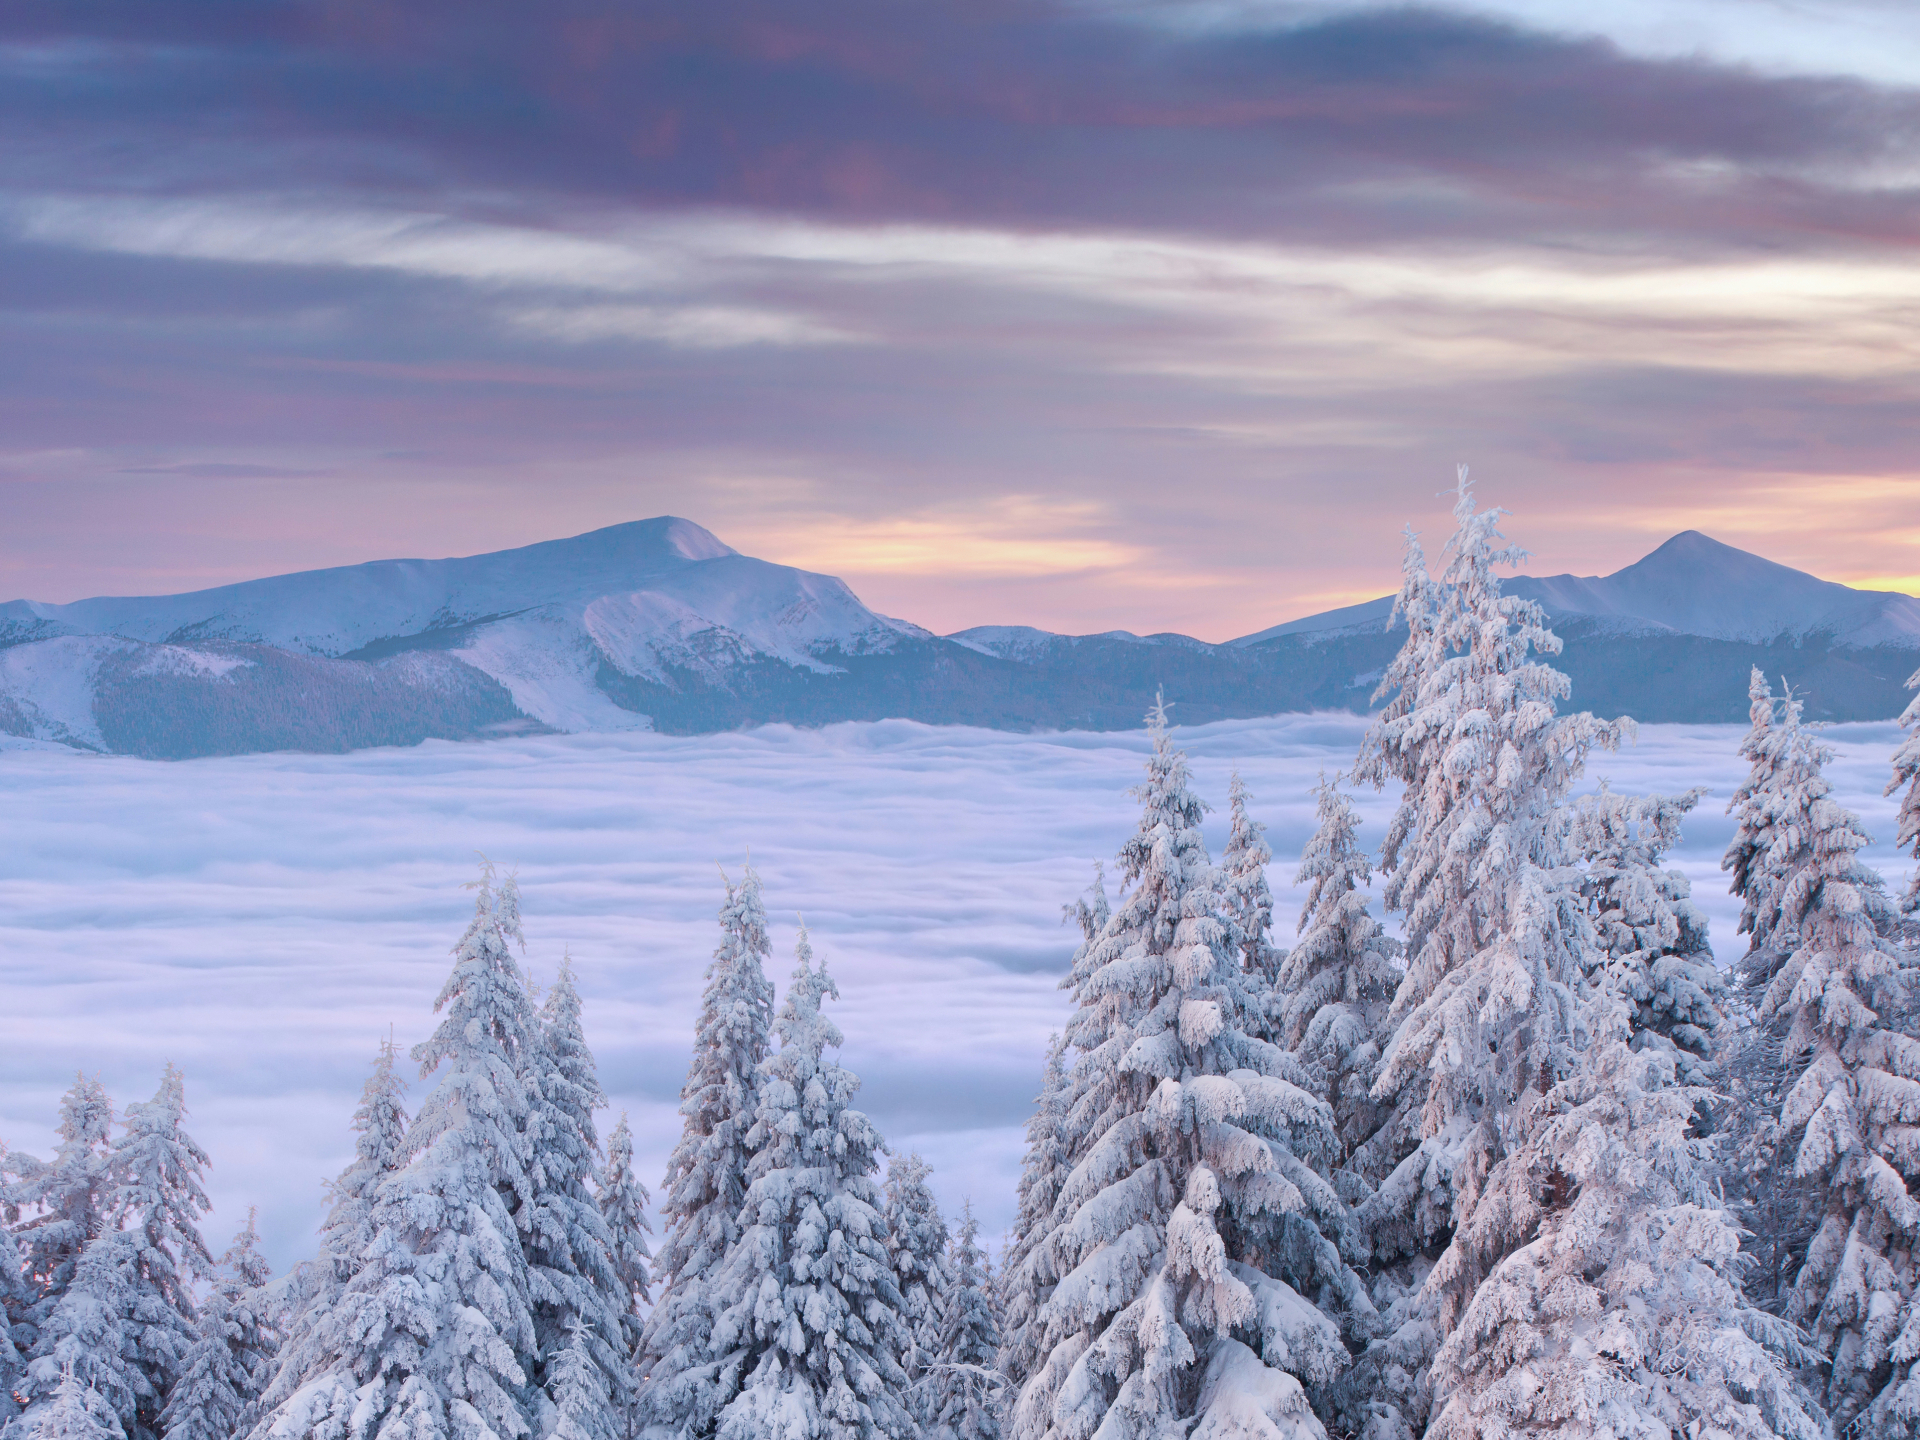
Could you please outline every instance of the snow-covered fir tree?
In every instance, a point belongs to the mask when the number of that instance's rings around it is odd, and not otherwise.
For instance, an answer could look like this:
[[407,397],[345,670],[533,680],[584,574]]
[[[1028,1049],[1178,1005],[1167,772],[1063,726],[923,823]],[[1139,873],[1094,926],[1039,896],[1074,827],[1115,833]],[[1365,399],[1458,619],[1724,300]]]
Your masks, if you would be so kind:
[[[1907,733],[1892,758],[1893,774],[1884,792],[1889,797],[1906,785],[1896,823],[1896,846],[1920,858],[1920,693],[1916,695],[1901,714],[1899,723]],[[1920,911],[1920,867],[1911,876],[1901,903],[1904,912]],[[1908,688],[1920,691],[1920,669],[1906,683]]]
[[921,1381],[924,1440],[999,1440],[1002,1377],[996,1367],[1001,1336],[995,1319],[988,1259],[978,1240],[979,1225],[969,1201],[965,1201],[947,1257],[942,1321],[932,1363]]
[[1584,865],[1582,886],[1597,939],[1594,963],[1605,968],[1610,988],[1630,1005],[1634,1049],[1655,1045],[1672,1049],[1681,1083],[1705,1087],[1716,1081],[1715,1044],[1728,1021],[1729,987],[1712,954],[1704,915],[1693,904],[1686,875],[1660,865],[1662,856],[1680,842],[1682,821],[1706,792],[1699,788],[1676,795],[1617,796],[1603,783],[1599,793],[1582,797],[1566,810],[1572,855]]
[[50,1401],[38,1414],[33,1428],[28,1434],[30,1440],[123,1440],[124,1434],[118,1419],[97,1392],[83,1383],[69,1367],[62,1372]]
[[1080,1158],[1052,1211],[1044,1245],[1062,1273],[1034,1320],[1041,1358],[1013,1406],[1011,1433],[1026,1440],[1106,1435],[1323,1435],[1302,1384],[1330,1381],[1348,1362],[1337,1325],[1299,1290],[1365,1305],[1362,1288],[1320,1227],[1341,1230],[1345,1206],[1300,1153],[1328,1154],[1335,1146],[1330,1109],[1296,1083],[1305,1076],[1285,1053],[1247,1033],[1258,1018],[1199,827],[1204,808],[1188,787],[1188,768],[1156,706],[1141,822],[1121,853],[1129,890],[1075,966],[1071,1130],[1084,1140]]
[[1919,1264],[1920,1210],[1910,1191],[1920,1187],[1920,1041],[1912,1036],[1920,1015],[1912,975],[1901,973],[1901,958],[1885,936],[1896,914],[1880,877],[1857,858],[1868,841],[1856,815],[1833,800],[1822,770],[1833,754],[1799,723],[1798,704],[1789,696],[1767,731],[1750,791],[1757,823],[1743,826],[1735,844],[1752,834],[1751,851],[1734,854],[1736,873],[1768,877],[1748,898],[1757,945],[1793,946],[1771,971],[1758,1011],[1762,1030],[1784,1023],[1780,1054],[1787,1086],[1778,1117],[1777,1166],[1788,1165],[1818,1201],[1818,1222],[1788,1296],[1787,1315],[1807,1328],[1827,1368],[1824,1404],[1841,1428],[1870,1412],[1874,1434],[1920,1433],[1920,1384],[1902,1374],[1920,1350]]
[[1265,871],[1273,856],[1264,836],[1264,827],[1252,819],[1247,808],[1248,790],[1237,772],[1231,776],[1229,791],[1229,833],[1220,864],[1223,909],[1234,930],[1234,944],[1243,969],[1259,994],[1272,989],[1284,954],[1272,944],[1273,902]]
[[52,1161],[41,1161],[25,1153],[0,1151],[0,1177],[12,1176],[10,1183],[0,1184],[0,1211],[22,1215],[13,1232],[23,1252],[23,1273],[28,1296],[23,1309],[15,1315],[15,1341],[23,1353],[33,1353],[40,1331],[70,1285],[84,1249],[108,1227],[110,1177],[108,1155],[113,1119],[112,1103],[97,1077],[78,1076],[61,1101],[57,1131],[61,1143]]
[[1727,1440],[1824,1440],[1822,1418],[1784,1362],[1805,1357],[1791,1327],[1751,1309],[1740,1289],[1739,1231],[1708,1182],[1705,1146],[1689,1134],[1693,1116],[1707,1092],[1679,1081],[1672,1047],[1631,1048],[1628,1005],[1602,987],[1589,1024],[1597,1034],[1571,1073],[1533,1101],[1522,1140],[1493,1164],[1481,1196],[1430,1276],[1446,1335],[1431,1369],[1434,1416],[1425,1440],[1508,1440],[1512,1437],[1723,1437]]
[[200,1178],[208,1157],[184,1129],[184,1083],[179,1071],[169,1064],[153,1100],[128,1106],[121,1132],[108,1147],[103,1230],[83,1249],[66,1288],[36,1333],[28,1375],[26,1412],[12,1424],[30,1434],[69,1371],[113,1412],[130,1440],[149,1440],[161,1433],[160,1416],[197,1340],[193,1286],[214,1268],[197,1223],[209,1206]]
[[26,1282],[24,1260],[15,1237],[4,1228],[0,1228],[0,1432],[20,1409],[14,1392],[24,1390],[27,1353],[17,1341],[24,1336],[24,1318],[33,1297]]
[[999,1365],[1014,1387],[1023,1384],[1039,1359],[1038,1344],[1044,1332],[1036,1317],[1059,1276],[1048,1241],[1053,1209],[1072,1167],[1068,1120],[1071,1097],[1066,1061],[1066,1037],[1056,1034],[1050,1037],[1042,1088],[1025,1128],[1027,1142],[1017,1194],[1017,1214],[1003,1253],[999,1290],[1005,1318]]
[[688,1075],[681,1092],[682,1136],[669,1158],[663,1192],[664,1233],[654,1272],[659,1297],[646,1321],[640,1345],[643,1379],[638,1412],[652,1435],[706,1436],[739,1375],[723,1379],[713,1341],[717,1301],[711,1284],[720,1265],[739,1241],[752,1147],[749,1139],[758,1106],[758,1074],[768,1054],[774,991],[762,964],[772,954],[759,877],[749,865],[737,886],[728,881],[720,916],[722,939],[707,970]]
[[299,1266],[288,1287],[288,1314],[281,1343],[259,1403],[267,1409],[278,1405],[307,1379],[327,1366],[339,1341],[335,1328],[347,1318],[339,1306],[342,1295],[367,1261],[375,1236],[372,1221],[374,1199],[379,1185],[405,1162],[405,1138],[408,1119],[403,1103],[405,1085],[396,1072],[397,1048],[390,1038],[381,1043],[351,1124],[356,1136],[354,1159],[325,1187],[330,1203],[316,1259]]
[[1720,863],[1732,876],[1730,892],[1743,902],[1738,932],[1750,936],[1750,952],[1739,968],[1743,982],[1754,991],[1762,990],[1797,941],[1782,913],[1783,894],[1791,877],[1812,861],[1811,841],[1800,822],[1813,803],[1831,790],[1820,771],[1827,755],[1802,722],[1802,704],[1789,690],[1777,701],[1765,676],[1756,666],[1750,673],[1750,727],[1739,752],[1750,764],[1749,776],[1729,802],[1728,811],[1736,816],[1736,833]]
[[1488,1171],[1521,1137],[1527,1097],[1566,1079],[1585,1040],[1579,998],[1596,945],[1559,808],[1592,747],[1615,745],[1629,724],[1555,714],[1570,688],[1566,677],[1539,659],[1561,649],[1537,603],[1502,594],[1495,566],[1519,564],[1526,552],[1500,544],[1499,509],[1477,512],[1463,467],[1443,574],[1434,579],[1411,532],[1396,616],[1409,624],[1408,638],[1383,678],[1380,694],[1391,696],[1363,743],[1356,775],[1380,786],[1397,781],[1403,793],[1382,848],[1385,903],[1403,916],[1407,969],[1388,1010],[1386,1043],[1372,1092],[1384,1118],[1351,1162],[1358,1174],[1385,1177],[1357,1212],[1387,1270],[1375,1298],[1391,1301],[1387,1334],[1374,1342],[1344,1395],[1350,1423],[1364,1418],[1381,1436],[1418,1432],[1429,1399],[1425,1371],[1438,1341],[1434,1312],[1463,1305],[1475,1276],[1428,1277],[1427,1269],[1454,1230],[1470,1222]]
[[947,1256],[950,1237],[928,1181],[931,1170],[917,1153],[890,1159],[885,1183],[887,1244],[900,1297],[900,1312],[908,1331],[909,1347],[902,1361],[910,1381],[918,1383],[938,1350],[944,1299],[951,1285]]
[[[569,1352],[567,1387],[578,1394],[577,1363],[590,1362],[603,1372],[592,1388],[612,1396],[613,1410],[603,1412],[602,1431],[589,1440],[618,1440],[625,1428],[617,1419],[630,1407],[633,1383],[628,1350],[629,1294],[614,1255],[615,1243],[595,1195],[601,1152],[592,1111],[607,1104],[581,1022],[581,1006],[570,959],[563,958],[555,983],[548,992],[528,1056],[527,1178],[531,1193],[523,1228],[535,1341],[531,1380],[557,1412],[559,1376],[554,1367],[560,1353]],[[551,1428],[537,1399],[541,1431]]]
[[1358,823],[1347,796],[1322,771],[1316,790],[1318,826],[1304,848],[1296,882],[1309,887],[1299,920],[1299,941],[1281,960],[1272,1002],[1276,1041],[1311,1066],[1320,1083],[1316,1090],[1332,1107],[1343,1162],[1378,1126],[1377,1108],[1370,1091],[1380,1052],[1379,1036],[1388,1005],[1400,977],[1395,961],[1398,947],[1369,912],[1367,890],[1371,880],[1370,864],[1357,845]]
[[859,1080],[823,1053],[841,1043],[841,1033],[821,1012],[822,999],[839,994],[823,964],[815,969],[805,929],[799,937],[797,968],[774,1025],[781,1048],[761,1066],[749,1188],[741,1214],[743,1233],[710,1283],[718,1312],[714,1336],[719,1386],[732,1392],[718,1415],[717,1440],[815,1440],[914,1436],[917,1428],[906,1404],[908,1380],[901,1361],[911,1343],[887,1247],[882,1195],[874,1180],[883,1143],[865,1115],[849,1106]]
[[254,1211],[250,1210],[247,1224],[221,1258],[212,1292],[202,1303],[198,1320],[198,1337],[179,1382],[174,1386],[160,1424],[167,1440],[230,1440],[250,1428],[257,1402],[270,1375],[276,1344],[265,1286],[272,1272],[259,1250]]
[[406,1164],[380,1181],[374,1193],[368,1256],[321,1325],[330,1342],[313,1353],[309,1369],[275,1383],[280,1399],[253,1430],[254,1440],[357,1440],[375,1435],[437,1440],[534,1435],[538,1413],[529,1393],[536,1346],[523,1231],[532,1203],[526,1128],[532,1106],[525,1078],[540,1024],[512,948],[521,941],[517,885],[510,876],[496,887],[494,866],[483,864],[473,918],[454,952],[453,969],[435,1004],[442,1024],[412,1055],[437,1082],[406,1133]]
[[644,1211],[650,1196],[633,1172],[633,1137],[624,1111],[608,1140],[606,1160],[600,1176],[597,1201],[611,1241],[613,1267],[616,1280],[616,1301],[620,1306],[628,1356],[633,1356],[641,1331],[641,1307],[650,1299],[650,1255],[647,1238],[652,1229]]

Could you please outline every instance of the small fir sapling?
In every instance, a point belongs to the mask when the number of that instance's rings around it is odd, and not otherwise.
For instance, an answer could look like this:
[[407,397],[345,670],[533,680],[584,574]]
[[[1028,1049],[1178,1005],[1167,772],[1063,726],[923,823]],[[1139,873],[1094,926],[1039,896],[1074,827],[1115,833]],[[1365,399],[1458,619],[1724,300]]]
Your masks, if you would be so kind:
[[[1896,822],[1896,846],[1920,859],[1920,693],[1903,710],[1899,723],[1907,733],[1892,758],[1893,774],[1883,793],[1890,796],[1906,785]],[[1920,867],[1912,875],[1900,904],[1901,911],[1909,913],[1920,911]],[[1920,691],[1920,669],[1905,682],[1908,688]]]
[[1369,1092],[1381,1050],[1378,1037],[1399,973],[1394,961],[1398,948],[1370,913],[1366,891],[1371,879],[1369,863],[1357,845],[1357,820],[1336,776],[1331,782],[1322,771],[1316,791],[1318,826],[1303,850],[1297,881],[1309,888],[1298,922],[1299,942],[1281,960],[1273,1006],[1276,1022],[1274,1040],[1311,1066],[1320,1083],[1317,1092],[1331,1104],[1343,1162],[1378,1125],[1377,1107]]
[[1271,943],[1273,902],[1265,871],[1273,852],[1264,838],[1264,827],[1252,819],[1247,808],[1248,791],[1239,774],[1234,773],[1229,786],[1229,834],[1220,865],[1224,916],[1232,923],[1235,947],[1250,984],[1261,995],[1273,989],[1284,954]]
[[15,1317],[17,1343],[23,1352],[32,1353],[39,1333],[69,1286],[86,1246],[108,1228],[110,1177],[108,1155],[113,1119],[112,1104],[98,1078],[79,1075],[62,1099],[57,1130],[61,1144],[52,1161],[42,1161],[21,1152],[0,1152],[0,1177],[13,1177],[0,1185],[0,1208],[24,1215],[13,1231],[23,1253],[23,1274],[30,1295],[24,1310]]
[[198,1324],[198,1339],[160,1420],[166,1440],[229,1440],[250,1430],[262,1391],[270,1375],[277,1343],[265,1288],[272,1272],[257,1248],[256,1212],[250,1210],[247,1224],[223,1256],[212,1291],[202,1303]]
[[922,1382],[925,1440],[1000,1440],[1000,1391],[1005,1382],[997,1369],[997,1354],[1001,1343],[992,1300],[992,1278],[987,1256],[978,1242],[979,1227],[969,1200],[964,1203],[947,1258],[947,1282],[934,1362]]
[[1005,1314],[999,1366],[1014,1387],[1022,1385],[1038,1360],[1038,1313],[1061,1274],[1048,1243],[1053,1211],[1072,1166],[1069,1127],[1070,1090],[1064,1036],[1051,1035],[1041,1091],[1025,1127],[1027,1142],[1017,1194],[1017,1214],[1003,1253],[999,1289]]
[[616,1302],[621,1311],[626,1353],[632,1356],[640,1337],[642,1308],[649,1300],[650,1278],[647,1236],[652,1230],[644,1211],[650,1195],[633,1173],[633,1137],[624,1111],[608,1139],[606,1161],[600,1176],[597,1201],[611,1240]]
[[713,1339],[723,1383],[737,1376],[737,1389],[719,1413],[715,1440],[822,1440],[843,1435],[908,1440],[918,1429],[906,1405],[908,1378],[901,1364],[911,1342],[887,1248],[883,1198],[874,1178],[883,1142],[865,1115],[849,1106],[859,1080],[823,1053],[841,1043],[840,1031],[821,1013],[821,1001],[838,993],[823,964],[815,969],[805,928],[799,936],[796,971],[775,1023],[781,1048],[761,1065],[749,1187],[741,1215],[745,1230],[711,1284],[717,1317]]
[[890,1160],[885,1181],[887,1248],[893,1264],[895,1282],[900,1295],[900,1312],[909,1334],[909,1348],[902,1361],[910,1381],[918,1382],[937,1353],[943,1320],[942,1303],[951,1286],[947,1257],[950,1236],[928,1181],[931,1170],[917,1153]]
[[742,1235],[741,1213],[754,1149],[749,1139],[758,1106],[759,1069],[769,1053],[774,991],[762,968],[771,951],[759,877],[749,865],[737,886],[728,881],[720,913],[721,941],[708,967],[687,1078],[681,1090],[682,1135],[670,1157],[663,1186],[664,1233],[654,1271],[658,1299],[644,1325],[639,1349],[643,1378],[637,1411],[650,1436],[705,1436],[738,1383],[738,1371],[723,1374],[712,1342],[717,1309],[713,1280]]

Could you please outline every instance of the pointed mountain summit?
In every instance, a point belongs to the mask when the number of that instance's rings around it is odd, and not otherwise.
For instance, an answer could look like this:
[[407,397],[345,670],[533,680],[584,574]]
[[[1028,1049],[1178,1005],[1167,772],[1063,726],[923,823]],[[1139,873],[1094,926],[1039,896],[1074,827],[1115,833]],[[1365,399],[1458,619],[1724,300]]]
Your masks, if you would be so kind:
[[[1540,602],[1553,620],[1584,619],[1618,635],[1663,633],[1756,644],[1817,638],[1848,648],[1894,647],[1920,650],[1920,599],[1895,592],[1863,591],[1819,578],[1720,542],[1695,529],[1673,536],[1643,558],[1609,576],[1516,576],[1503,580],[1503,592]],[[1320,635],[1384,625],[1391,611],[1391,596],[1290,621],[1226,643],[1241,648],[1284,636]]]
[[[1218,646],[1173,633],[1063,636],[1025,626],[976,627],[944,638],[870,610],[841,579],[745,556],[692,520],[664,515],[486,555],[383,561],[261,579],[178,595],[0,604],[0,748],[47,745],[167,759],[276,750],[325,751],[542,732],[646,730],[697,734],[772,722],[812,725],[891,718],[1007,729],[1129,729],[1158,692],[1177,697],[1183,724],[1315,709],[1366,710],[1398,640],[1388,631],[1389,597],[1292,621]],[[1900,712],[1920,641],[1920,599],[1826,582],[1688,530],[1614,575],[1506,578],[1505,592],[1541,602],[1563,641],[1575,707],[1651,721],[1738,721],[1745,713],[1749,669],[1789,678],[1813,719],[1888,719]]]

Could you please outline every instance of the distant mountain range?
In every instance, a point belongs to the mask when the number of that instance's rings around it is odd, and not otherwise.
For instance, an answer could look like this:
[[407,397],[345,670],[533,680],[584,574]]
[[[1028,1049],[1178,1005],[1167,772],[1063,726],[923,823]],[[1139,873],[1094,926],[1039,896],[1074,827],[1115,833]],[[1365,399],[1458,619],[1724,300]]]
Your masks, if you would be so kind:
[[[0,604],[0,735],[97,751],[167,758],[286,749],[322,751],[529,732],[643,729],[695,734],[778,720],[804,725],[892,717],[1008,728],[1132,728],[1161,688],[1184,723],[1320,708],[1364,709],[1399,640],[1388,628],[1390,597],[1297,620],[1217,645],[1176,634],[1066,636],[1024,627],[980,627],[944,637],[870,611],[841,580],[743,556],[691,521],[661,517],[498,553],[458,559],[386,561],[282,576],[175,596]],[[1815,718],[1880,719],[1899,713],[1920,654],[1920,599],[1822,581],[1688,531],[1611,577],[1513,577],[1506,590],[1541,601],[1567,646],[1560,659],[1580,708],[1654,721],[1742,720],[1750,665],[1791,681]]]

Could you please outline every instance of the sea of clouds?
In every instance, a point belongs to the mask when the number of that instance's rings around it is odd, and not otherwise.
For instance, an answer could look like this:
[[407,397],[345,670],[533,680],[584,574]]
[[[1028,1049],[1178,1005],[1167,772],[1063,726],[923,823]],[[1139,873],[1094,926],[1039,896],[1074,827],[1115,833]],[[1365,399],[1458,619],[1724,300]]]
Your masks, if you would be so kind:
[[[678,1129],[676,1105],[725,870],[736,877],[750,849],[775,927],[774,977],[784,993],[799,916],[837,979],[844,1062],[865,1080],[861,1101],[897,1150],[923,1153],[949,1210],[969,1195],[993,1236],[1011,1220],[1022,1138],[1048,1035],[1064,1023],[1069,998],[1057,986],[1078,936],[1061,914],[1134,825],[1145,733],[1024,735],[889,721],[706,736],[586,735],[358,752],[162,762],[17,748],[0,754],[7,798],[0,820],[0,1142],[47,1155],[59,1096],[77,1070],[100,1074],[119,1105],[150,1095],[167,1060],[186,1072],[192,1131],[211,1153],[215,1251],[255,1204],[269,1254],[280,1269],[310,1253],[327,1178],[351,1155],[350,1115],[378,1041],[390,1032],[405,1047],[426,1037],[481,854],[519,873],[532,978],[545,982],[570,950],[612,1110],[631,1115],[642,1180],[655,1185]],[[1296,715],[1176,730],[1213,813],[1207,834],[1219,853],[1230,773],[1241,773],[1275,850],[1276,938],[1287,944],[1298,913],[1294,860],[1312,828],[1315,773],[1349,767],[1366,721],[1349,715]],[[1737,726],[1645,726],[1636,744],[1589,767],[1621,792],[1710,787],[1673,862],[1690,874],[1723,963],[1741,950],[1718,859],[1732,831],[1723,806],[1743,775]],[[1877,840],[1865,858],[1900,886],[1912,863],[1892,850],[1894,801],[1881,798],[1898,729],[1884,724],[1833,726],[1831,780]],[[1369,844],[1379,840],[1392,796],[1357,794]]]

